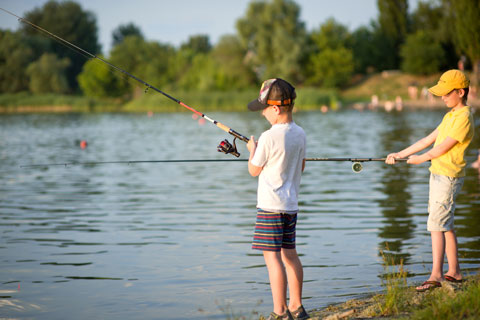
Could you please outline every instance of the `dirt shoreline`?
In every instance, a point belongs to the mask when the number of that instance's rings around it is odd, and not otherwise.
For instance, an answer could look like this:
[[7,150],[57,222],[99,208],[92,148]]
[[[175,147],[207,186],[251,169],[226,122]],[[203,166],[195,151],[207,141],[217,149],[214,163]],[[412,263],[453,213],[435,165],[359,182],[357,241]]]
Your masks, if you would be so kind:
[[383,308],[385,303],[386,293],[380,293],[367,295],[363,298],[355,298],[339,304],[334,304],[321,308],[309,310],[308,312],[312,320],[334,320],[365,319],[395,319],[402,318],[407,319],[416,311],[422,308],[422,304],[425,299],[431,298],[433,293],[442,292],[451,299],[455,297],[457,293],[462,292],[468,285],[473,284],[478,280],[479,274],[465,277],[463,283],[453,283],[445,281],[442,282],[442,287],[433,291],[429,291],[421,293],[416,292],[413,285],[401,289],[408,298],[409,311],[401,311],[395,314],[382,314],[381,308]]

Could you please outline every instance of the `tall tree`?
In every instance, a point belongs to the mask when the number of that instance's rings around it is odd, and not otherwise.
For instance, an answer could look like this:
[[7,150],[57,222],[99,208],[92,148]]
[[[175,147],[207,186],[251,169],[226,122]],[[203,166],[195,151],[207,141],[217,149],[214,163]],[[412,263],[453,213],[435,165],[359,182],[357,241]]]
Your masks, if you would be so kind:
[[243,45],[247,52],[246,57],[260,80],[273,77],[282,77],[294,82],[298,82],[302,80],[302,75],[300,63],[303,52],[303,47],[306,42],[306,33],[304,23],[300,21],[300,7],[292,0],[267,0],[265,1],[252,1],[249,6],[246,15],[237,21],[237,30]]
[[190,50],[192,54],[204,53],[208,53],[212,48],[208,35],[200,35],[202,34],[198,35],[190,36],[188,41],[186,42],[181,44],[180,49],[183,50]]
[[28,65],[33,57],[32,49],[22,41],[21,36],[17,33],[5,30],[5,31],[0,30],[0,92],[7,93],[5,92],[12,93],[28,89],[28,77],[26,73],[25,66]]
[[213,78],[211,74],[213,70],[209,70],[210,67],[214,69],[214,62],[210,60],[208,54],[212,48],[208,35],[197,34],[189,37],[188,41],[182,43],[174,58],[175,62],[170,66],[170,70],[174,72],[177,76],[175,80],[177,87],[188,89],[196,89],[200,87],[203,89],[207,89],[214,86]]
[[477,0],[447,0],[447,3],[453,8],[452,12],[455,16],[454,22],[455,34],[455,41],[460,52],[466,54],[472,63],[473,71],[472,84],[476,87],[478,87],[480,78],[480,2]]
[[[93,13],[83,10],[80,5],[72,1],[58,2],[52,0],[46,3],[43,7],[35,9],[25,14],[26,19],[89,52],[96,54],[100,52],[100,46],[98,42],[96,18]],[[78,88],[77,75],[81,72],[83,65],[87,60],[82,55],[52,39],[48,39],[49,43],[49,52],[56,54],[60,59],[64,58],[68,58],[71,63],[66,72],[69,85],[74,90]],[[31,36],[40,37],[45,37],[45,35],[39,35],[39,32],[28,25],[24,25],[21,29],[23,33]]]
[[344,85],[349,81],[354,69],[353,55],[352,50],[348,48],[352,39],[347,28],[333,19],[329,19],[324,24],[320,26],[319,30],[311,33],[312,42],[316,45],[313,52],[310,56],[307,83],[329,87],[338,87]]
[[[444,57],[439,67],[441,70],[448,69],[457,64],[458,60],[458,54],[455,50],[454,40],[455,36],[454,28],[452,28],[453,20],[449,15],[450,8],[443,3],[442,0],[434,0],[436,1],[423,2],[419,2],[416,9],[412,14],[411,21],[412,19],[412,34],[421,32],[426,33],[433,39],[427,42],[431,45],[433,40],[435,42],[442,47],[440,49]],[[422,53],[414,53],[418,55]]]
[[375,55],[378,49],[375,45],[374,40],[374,33],[369,27],[363,26],[358,28],[352,33],[351,38],[351,47],[354,59],[354,71],[357,73],[368,73],[373,72],[376,68],[378,62]]
[[390,54],[394,58],[392,68],[398,68],[400,64],[399,50],[404,41],[409,30],[408,0],[377,0],[379,15],[378,20],[381,32],[385,35],[384,39],[386,47],[392,47]]
[[[173,67],[174,63],[172,62],[175,55],[174,49],[167,45],[163,45],[157,42],[149,42],[136,36],[127,36],[123,41],[113,48],[110,54],[110,61],[115,65],[138,77],[143,79],[155,86],[164,87],[171,84],[175,78],[176,69]],[[131,88],[138,94],[143,93],[143,89],[140,90],[139,84],[135,81],[130,81],[130,78],[125,78],[132,84]]]
[[430,32],[419,30],[417,32],[409,35],[405,43],[401,48],[401,55],[403,59],[402,64],[402,70],[409,73],[416,74],[431,74],[440,71],[445,59],[445,54],[439,41],[436,40],[434,36],[432,36]]
[[[243,89],[255,84],[255,75],[244,62],[244,56],[245,52],[240,43],[237,37],[233,36],[223,36],[213,50],[208,53],[197,53],[192,59],[187,72],[184,72],[182,77],[179,78],[179,86],[188,89],[211,90],[220,90]],[[178,54],[182,57],[183,50],[180,50]]]
[[246,51],[241,45],[240,41],[236,35],[224,35],[219,41],[213,49],[211,55],[217,66],[216,89],[227,90],[234,88],[237,89],[243,89],[255,84],[255,75],[245,62],[244,58]]
[[118,26],[112,33],[112,45],[113,47],[120,43],[124,40],[125,37],[130,36],[136,36],[143,39],[144,37],[139,27],[132,23],[127,23],[129,24],[123,24]]

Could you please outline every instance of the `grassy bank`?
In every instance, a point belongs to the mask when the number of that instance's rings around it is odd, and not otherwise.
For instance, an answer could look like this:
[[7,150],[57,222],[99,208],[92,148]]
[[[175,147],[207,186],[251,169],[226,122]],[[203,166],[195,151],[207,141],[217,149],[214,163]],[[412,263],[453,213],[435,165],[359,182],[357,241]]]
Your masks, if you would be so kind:
[[[0,112],[149,112],[165,112],[188,111],[165,96],[151,89],[146,93],[141,95],[137,98],[126,102],[119,99],[97,98],[91,98],[75,95],[57,95],[53,94],[33,95],[28,93],[6,94],[0,95]],[[252,90],[221,92],[189,91],[168,92],[169,95],[202,112],[217,111],[246,111],[246,104],[258,96],[258,89],[250,89]],[[337,90],[330,90],[311,88],[298,88],[297,92],[298,98],[295,105],[301,110],[315,110],[324,105],[334,108],[339,107],[339,96]]]
[[[452,284],[444,281],[442,288],[423,293],[416,293],[413,287],[401,287],[387,289],[385,293],[362,299],[356,299],[348,301],[344,303],[317,310],[310,311],[311,319],[323,319],[327,320],[342,319],[366,319],[370,318],[379,319],[400,319],[404,320],[411,319],[434,319],[438,320],[469,319],[473,320],[479,319],[480,313],[480,275],[467,277],[463,284]],[[395,296],[396,300],[391,299]]]
[[442,282],[442,287],[437,289],[421,293],[417,292],[412,284],[407,285],[407,272],[404,268],[402,263],[395,265],[393,259],[384,255],[384,267],[386,272],[384,278],[385,289],[383,293],[372,295],[363,299],[354,299],[344,303],[317,310],[310,311],[311,319],[324,319],[328,320],[341,319],[366,319],[370,318],[381,319],[435,319],[439,320],[466,319],[480,319],[480,274],[473,275],[466,277],[462,283]]
[[[480,273],[466,276],[462,283],[442,282],[442,287],[424,292],[416,292],[415,286],[420,284],[407,284],[408,271],[404,268],[402,259],[398,262],[394,256],[382,252],[384,272],[382,278],[384,289],[381,293],[366,293],[364,298],[353,299],[346,302],[308,311],[312,320],[384,319],[407,320],[413,319],[418,320],[455,320],[459,319],[474,320],[480,319]],[[265,316],[253,311],[248,315],[240,316],[235,314],[230,307],[221,308],[225,315],[225,319],[238,320],[256,319],[265,320]]]
[[401,97],[404,100],[410,100],[408,93],[408,88],[411,84],[418,88],[418,98],[421,98],[421,92],[424,87],[428,88],[436,84],[441,74],[436,74],[427,76],[411,75],[396,71],[383,71],[385,72],[359,77],[353,81],[352,85],[341,92],[341,97],[346,101],[354,102],[371,100],[372,95],[377,95],[380,100],[389,100],[394,101],[397,96]]
[[113,111],[121,108],[122,102],[117,99],[98,99],[74,95],[47,94],[37,95],[31,94],[27,92],[20,92],[22,93],[8,94],[0,94],[0,112],[92,112]]

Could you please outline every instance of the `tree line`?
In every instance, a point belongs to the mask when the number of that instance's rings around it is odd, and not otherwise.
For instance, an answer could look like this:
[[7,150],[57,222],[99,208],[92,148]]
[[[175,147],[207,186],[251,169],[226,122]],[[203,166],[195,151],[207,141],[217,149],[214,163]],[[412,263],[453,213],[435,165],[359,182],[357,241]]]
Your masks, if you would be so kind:
[[[341,88],[349,85],[354,75],[364,75],[384,70],[399,69],[411,74],[430,74],[457,67],[458,63],[473,71],[473,84],[477,85],[480,63],[480,5],[478,0],[439,0],[421,1],[413,12],[409,11],[408,0],[377,0],[378,17],[352,31],[331,17],[312,31],[306,30],[305,24],[300,18],[301,7],[292,0],[251,1],[246,11],[236,22],[236,33],[225,35],[213,46],[207,35],[195,34],[178,47],[158,41],[149,41],[145,39],[140,28],[133,23],[119,25],[112,34],[112,47],[109,53],[102,53],[98,38],[98,29],[95,15],[73,1],[59,2],[50,0],[44,6],[25,13],[24,18],[87,51],[97,55],[164,90],[240,90],[255,87],[266,78],[281,77],[299,85],[329,88]],[[93,97],[111,97],[132,98],[139,92],[138,86],[96,59],[89,59],[76,50],[69,48],[24,24],[16,31],[0,30],[0,93],[22,92],[82,94]]]

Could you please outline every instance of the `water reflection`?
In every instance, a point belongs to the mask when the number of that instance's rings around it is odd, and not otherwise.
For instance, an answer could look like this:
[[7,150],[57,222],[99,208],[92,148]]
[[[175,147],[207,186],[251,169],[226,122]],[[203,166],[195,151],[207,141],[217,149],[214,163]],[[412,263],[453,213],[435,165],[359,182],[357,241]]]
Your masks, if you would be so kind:
[[[384,240],[379,244],[379,252],[389,263],[400,264],[409,264],[410,258],[410,253],[403,248],[413,236],[413,233],[416,226],[413,221],[410,211],[412,198],[409,189],[411,183],[412,173],[411,167],[403,163],[399,163],[393,166],[386,166],[382,173],[381,180],[382,186],[380,190],[387,197],[378,201],[383,215],[385,218],[382,225],[379,229],[379,237]],[[399,113],[389,114],[385,120],[385,129],[380,133],[381,150],[384,150],[384,157],[389,153],[400,151],[406,147],[405,142],[412,140],[412,129],[407,114],[400,112]]]

